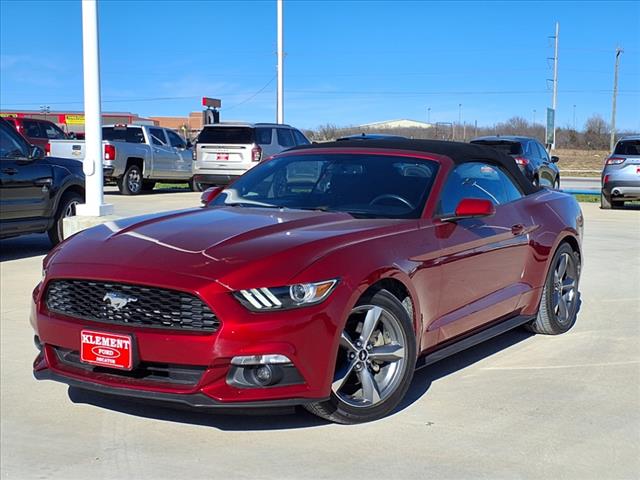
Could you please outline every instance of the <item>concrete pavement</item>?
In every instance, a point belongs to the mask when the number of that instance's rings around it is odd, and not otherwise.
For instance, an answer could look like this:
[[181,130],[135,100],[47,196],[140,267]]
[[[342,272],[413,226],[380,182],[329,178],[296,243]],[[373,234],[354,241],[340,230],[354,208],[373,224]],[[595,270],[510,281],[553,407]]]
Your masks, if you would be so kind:
[[[432,478],[632,479],[640,476],[640,211],[600,211],[595,204],[582,204],[586,219],[584,250],[585,259],[581,287],[582,303],[577,323],[569,333],[557,337],[533,336],[518,329],[418,372],[399,412],[378,422],[355,426],[329,425],[302,411],[289,415],[227,416],[178,411],[121,401],[70,389],[59,383],[34,381],[30,365],[36,353],[28,320],[29,296],[40,275],[41,259],[48,246],[44,235],[2,241],[1,286],[1,474],[4,479],[56,478],[67,479],[167,479],[184,478],[201,479]],[[121,214],[135,214],[198,205],[198,193],[163,193],[139,197],[107,196]]]

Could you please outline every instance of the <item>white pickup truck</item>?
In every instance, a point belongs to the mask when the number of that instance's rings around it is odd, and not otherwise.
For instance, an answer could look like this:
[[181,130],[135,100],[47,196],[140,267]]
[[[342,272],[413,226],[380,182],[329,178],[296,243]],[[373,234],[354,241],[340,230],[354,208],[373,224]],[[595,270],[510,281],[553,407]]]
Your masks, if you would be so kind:
[[[134,125],[113,125],[102,127],[103,147],[103,164],[105,180],[116,182],[121,193],[125,195],[133,195],[152,190],[158,181],[171,182],[188,182],[193,189],[192,170],[193,159],[191,145],[173,130],[161,127]],[[85,153],[84,140],[50,140],[48,150],[49,156],[83,160]]]

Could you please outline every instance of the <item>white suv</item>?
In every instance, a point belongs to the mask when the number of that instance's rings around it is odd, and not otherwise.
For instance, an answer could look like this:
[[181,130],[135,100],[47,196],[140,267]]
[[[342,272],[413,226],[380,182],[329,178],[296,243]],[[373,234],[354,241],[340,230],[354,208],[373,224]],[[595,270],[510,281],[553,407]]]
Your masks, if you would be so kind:
[[213,185],[226,185],[256,165],[262,160],[289,148],[299,145],[310,144],[309,140],[298,130],[288,125],[282,124],[260,123],[253,124],[247,123],[218,123],[204,126],[197,138],[193,150],[194,163],[193,168],[193,184],[200,189]]

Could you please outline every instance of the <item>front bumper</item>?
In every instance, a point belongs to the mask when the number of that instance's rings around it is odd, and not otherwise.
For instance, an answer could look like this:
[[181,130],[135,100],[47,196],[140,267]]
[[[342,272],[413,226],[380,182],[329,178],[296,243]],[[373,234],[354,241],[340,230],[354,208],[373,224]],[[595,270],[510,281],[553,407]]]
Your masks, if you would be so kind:
[[[173,286],[180,285],[183,291],[194,293],[207,303],[222,323],[216,332],[185,331],[95,322],[68,317],[47,311],[44,300],[46,285],[37,287],[33,297],[31,322],[42,346],[34,364],[34,376],[39,379],[50,379],[92,390],[130,397],[156,399],[198,407],[282,406],[324,400],[330,396],[342,318],[346,318],[350,293],[346,287],[339,285],[325,302],[315,306],[280,312],[251,313],[234,298],[227,288],[209,280],[172,273],[159,277],[170,278]],[[202,373],[191,383],[164,382],[156,377],[138,377],[103,368],[84,368],[61,361],[58,354],[60,350],[77,353],[80,349],[80,333],[83,328],[133,336],[140,364],[156,366],[172,366],[201,369]],[[288,356],[299,375],[300,381],[263,387],[240,386],[232,381],[234,367],[230,363],[234,356],[278,354]],[[80,268],[76,265],[56,264],[49,268],[48,278],[89,278],[97,280],[125,282],[123,271],[116,266],[90,265]],[[135,268],[126,273],[126,283],[171,288],[170,284],[157,284],[158,273]]]

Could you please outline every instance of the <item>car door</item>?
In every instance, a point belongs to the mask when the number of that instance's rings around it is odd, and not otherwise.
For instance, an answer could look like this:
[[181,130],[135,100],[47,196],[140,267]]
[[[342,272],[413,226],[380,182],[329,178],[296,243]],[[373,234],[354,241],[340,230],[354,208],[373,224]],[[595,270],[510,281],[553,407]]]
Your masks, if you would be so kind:
[[437,217],[447,217],[454,213],[457,205],[464,198],[488,199],[495,204],[495,214],[487,217],[463,219],[452,222],[441,222],[436,227],[436,234],[439,239],[441,254],[438,260],[442,270],[441,293],[438,311],[438,318],[432,327],[440,329],[440,340],[444,341],[483,326],[491,321],[513,313],[522,294],[530,288],[520,281],[528,253],[528,235],[532,227],[530,218],[525,218],[518,203],[526,199],[510,176],[498,166],[479,162],[460,164],[453,169],[442,189],[437,209]]
[[150,136],[149,141],[152,148],[153,156],[153,165],[152,172],[153,178],[163,179],[165,178],[169,179],[174,177],[177,160],[177,156],[173,148],[169,144],[163,128],[151,127],[148,130]]
[[174,152],[176,159],[171,177],[168,178],[175,178],[184,180],[188,180],[192,175],[193,154],[191,149],[187,148],[187,142],[180,136],[172,130],[165,130],[166,135],[170,145]]
[[43,217],[50,215],[49,208],[50,187],[52,183],[53,176],[52,167],[45,158],[35,159],[30,158],[30,145],[3,121],[0,125],[0,216],[2,221]]

